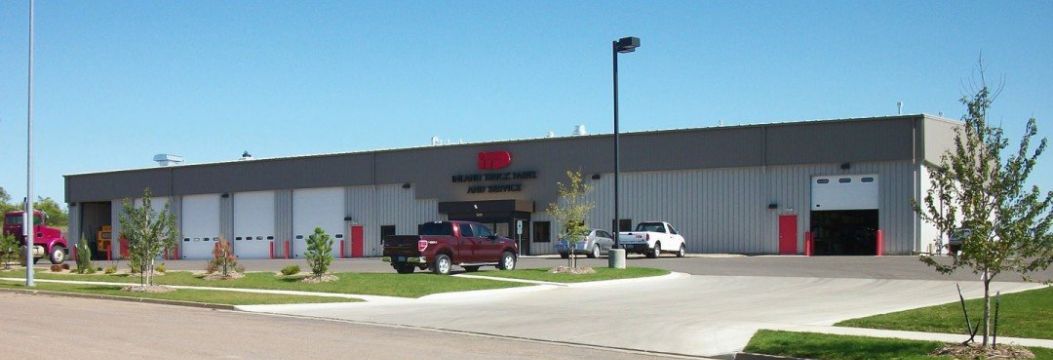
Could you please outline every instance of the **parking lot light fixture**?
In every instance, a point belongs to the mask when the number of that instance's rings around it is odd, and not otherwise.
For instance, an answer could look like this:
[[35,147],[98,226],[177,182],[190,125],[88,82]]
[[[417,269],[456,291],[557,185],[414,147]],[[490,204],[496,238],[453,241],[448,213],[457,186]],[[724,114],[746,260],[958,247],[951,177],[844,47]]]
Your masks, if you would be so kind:
[[619,156],[620,147],[619,126],[618,85],[618,54],[634,52],[636,48],[640,46],[640,39],[636,37],[624,37],[612,43],[613,81],[613,109],[614,131],[614,220],[613,224],[614,242],[614,249],[620,248],[618,236],[620,229],[619,200],[619,179],[620,175]]

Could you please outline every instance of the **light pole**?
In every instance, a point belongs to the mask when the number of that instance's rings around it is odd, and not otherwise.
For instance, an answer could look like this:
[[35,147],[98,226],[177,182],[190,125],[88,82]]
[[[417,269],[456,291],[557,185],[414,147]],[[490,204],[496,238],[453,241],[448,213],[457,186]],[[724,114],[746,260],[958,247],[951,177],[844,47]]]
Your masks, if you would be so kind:
[[619,117],[618,94],[618,54],[634,52],[636,48],[640,46],[640,39],[636,37],[624,37],[612,43],[613,77],[614,131],[614,222],[613,226],[614,248],[620,248],[619,238],[618,234],[620,230],[619,199],[619,177],[620,173],[619,158]]
[[29,47],[28,51],[27,116],[27,191],[26,202],[23,225],[23,229],[25,242],[26,272],[26,287],[34,287],[33,264],[33,255],[35,231],[34,227],[33,200],[32,183],[33,179],[32,166],[32,123],[33,101],[33,50],[34,42],[33,38],[34,30],[34,0],[30,0],[29,13]]

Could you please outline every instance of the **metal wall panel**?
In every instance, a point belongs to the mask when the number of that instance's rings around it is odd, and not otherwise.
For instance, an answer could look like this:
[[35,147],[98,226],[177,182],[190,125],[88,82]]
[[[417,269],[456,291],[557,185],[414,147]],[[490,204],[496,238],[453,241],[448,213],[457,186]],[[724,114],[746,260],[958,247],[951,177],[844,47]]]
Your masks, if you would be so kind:
[[394,225],[396,229],[396,234],[416,234],[418,225],[427,221],[445,220],[445,215],[438,213],[438,199],[416,199],[415,187],[403,188],[401,184],[385,184],[387,185],[347,187],[346,211],[352,222],[363,226],[364,234],[364,251],[367,256],[379,256],[382,252],[382,245],[380,237],[380,227],[386,225]]
[[233,235],[234,231],[233,222],[234,224],[233,201],[232,197],[228,194],[227,196],[220,196],[220,203],[219,214],[220,234],[227,240],[232,242],[234,237]]
[[123,205],[122,200],[111,200],[111,240],[112,238],[111,253],[112,259],[119,259],[120,257],[119,240],[121,232],[120,220],[120,215],[123,210]]
[[275,253],[275,257],[284,257],[287,255],[285,250],[287,245],[291,246],[291,242],[293,238],[293,209],[292,190],[279,190],[275,192],[275,234],[276,238]]
[[81,228],[80,230],[81,219],[80,212],[81,206],[78,204],[69,204],[74,206],[68,206],[68,227],[65,236],[68,242],[71,247],[70,252],[71,255],[76,252],[76,248],[77,244],[80,240]]

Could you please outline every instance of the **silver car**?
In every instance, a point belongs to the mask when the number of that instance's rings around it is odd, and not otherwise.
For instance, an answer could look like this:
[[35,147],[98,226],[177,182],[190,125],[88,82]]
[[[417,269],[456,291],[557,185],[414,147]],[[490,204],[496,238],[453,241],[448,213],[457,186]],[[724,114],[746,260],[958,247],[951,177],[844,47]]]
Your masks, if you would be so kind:
[[[577,254],[585,254],[590,258],[600,257],[601,253],[606,253],[614,246],[614,241],[610,232],[600,229],[592,229],[583,241],[579,240],[572,251]],[[567,259],[570,255],[570,251],[568,242],[565,238],[559,240],[555,245],[555,250],[560,254],[561,258]]]

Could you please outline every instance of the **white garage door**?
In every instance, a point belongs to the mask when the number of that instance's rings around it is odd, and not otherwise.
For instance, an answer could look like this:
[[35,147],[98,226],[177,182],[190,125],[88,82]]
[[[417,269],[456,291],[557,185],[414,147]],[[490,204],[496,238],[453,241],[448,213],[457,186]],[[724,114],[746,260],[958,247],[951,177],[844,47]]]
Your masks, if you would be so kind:
[[341,240],[345,237],[345,228],[344,188],[317,188],[315,189],[298,189],[293,191],[293,246],[292,253],[295,258],[302,258],[307,247],[306,240],[314,231],[315,227],[320,227],[328,233],[333,239],[333,257],[340,257],[339,249]]
[[812,193],[812,201],[811,210],[816,211],[879,209],[879,196],[878,177],[874,175],[835,175],[831,176],[814,176],[811,183]]
[[270,245],[274,240],[275,222],[275,196],[273,191],[261,191],[259,192],[246,192],[233,194],[234,214],[234,251],[239,258],[270,258]]
[[192,195],[184,196],[182,207],[182,225],[181,253],[184,259],[209,259],[215,243],[220,235],[220,197],[217,193],[208,195]]

